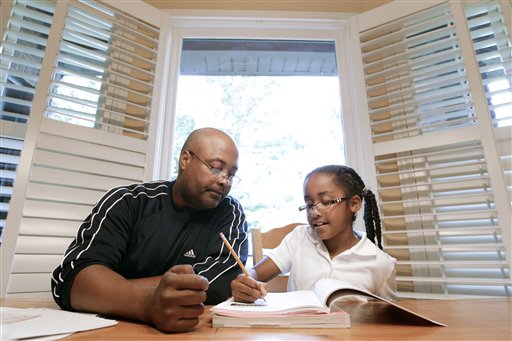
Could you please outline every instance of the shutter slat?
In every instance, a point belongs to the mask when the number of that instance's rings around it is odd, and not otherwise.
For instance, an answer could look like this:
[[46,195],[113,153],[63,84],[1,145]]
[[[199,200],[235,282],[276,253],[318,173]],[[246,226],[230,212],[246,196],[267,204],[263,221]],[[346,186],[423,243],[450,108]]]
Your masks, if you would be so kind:
[[441,277],[443,278],[427,277],[413,276],[409,277],[403,276],[397,276],[396,278],[397,282],[404,281],[418,282],[439,283],[446,283],[467,284],[490,285],[494,286],[497,285],[512,285],[511,281],[506,279],[484,278],[451,278]]

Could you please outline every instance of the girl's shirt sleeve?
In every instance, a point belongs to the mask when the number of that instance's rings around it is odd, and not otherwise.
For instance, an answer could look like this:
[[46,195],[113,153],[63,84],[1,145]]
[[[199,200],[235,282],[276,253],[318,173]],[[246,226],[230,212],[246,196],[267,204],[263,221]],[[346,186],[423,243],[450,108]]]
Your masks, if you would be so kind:
[[381,285],[378,289],[376,293],[379,296],[389,300],[396,300],[396,272],[395,268],[396,260],[392,257],[391,257],[386,254],[387,258],[382,267],[387,271],[383,273],[388,275],[387,276],[383,276],[381,281]]

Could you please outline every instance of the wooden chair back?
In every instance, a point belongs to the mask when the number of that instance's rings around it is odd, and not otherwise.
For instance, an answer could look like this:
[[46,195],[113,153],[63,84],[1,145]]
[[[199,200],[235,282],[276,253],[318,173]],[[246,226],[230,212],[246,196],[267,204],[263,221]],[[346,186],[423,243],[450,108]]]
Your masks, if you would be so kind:
[[[264,256],[264,249],[272,249],[278,246],[286,235],[299,225],[304,225],[304,223],[292,223],[287,225],[262,232],[261,229],[252,229],[252,239],[254,264],[257,264]],[[283,292],[287,291],[287,287],[288,275],[281,275],[268,282],[267,290],[271,292]]]

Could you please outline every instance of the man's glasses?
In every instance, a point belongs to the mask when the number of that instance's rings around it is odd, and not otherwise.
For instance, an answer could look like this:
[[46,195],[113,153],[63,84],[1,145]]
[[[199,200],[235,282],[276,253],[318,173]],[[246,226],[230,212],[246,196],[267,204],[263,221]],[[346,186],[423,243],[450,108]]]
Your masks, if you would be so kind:
[[315,207],[318,211],[322,211],[327,210],[333,205],[337,203],[339,203],[351,198],[353,196],[345,196],[347,197],[342,197],[322,202],[319,202],[315,204],[307,204],[299,207],[299,211],[304,211],[306,209],[307,213],[311,213]]
[[223,179],[227,179],[231,186],[238,184],[241,180],[240,178],[233,174],[233,175],[228,174],[223,170],[219,168],[216,168],[211,166],[199,157],[193,152],[190,150],[188,150],[190,154],[196,158],[204,165],[210,170],[211,174],[217,177],[219,177]]

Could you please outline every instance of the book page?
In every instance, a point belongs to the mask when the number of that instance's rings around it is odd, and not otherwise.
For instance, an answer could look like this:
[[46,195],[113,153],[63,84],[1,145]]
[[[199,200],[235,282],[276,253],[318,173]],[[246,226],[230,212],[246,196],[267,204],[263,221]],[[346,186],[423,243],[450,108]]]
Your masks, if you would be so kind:
[[274,293],[270,292],[265,296],[266,304],[248,304],[241,305],[237,302],[230,300],[225,301],[211,308],[211,312],[226,316],[259,316],[271,314],[281,315],[285,314],[308,313],[327,313],[331,310],[321,302],[313,291],[304,290],[306,291],[298,291]]
[[339,280],[330,278],[326,278],[328,279],[323,279],[317,282],[314,287],[313,290],[320,300],[325,306],[330,306],[336,301],[344,296],[348,295],[352,296],[357,295],[362,295],[368,297],[373,297],[377,298],[377,296],[370,293],[357,288],[356,287]]
[[401,306],[397,303],[386,299],[377,295],[339,280],[333,279],[322,279],[315,284],[314,291],[323,304],[329,307],[337,306],[341,306],[345,309],[344,302],[348,296],[352,297],[362,296],[383,302],[387,305],[388,311],[394,311],[409,319],[411,321],[415,321],[419,323],[442,326],[446,326],[444,324],[433,320],[420,314]]

